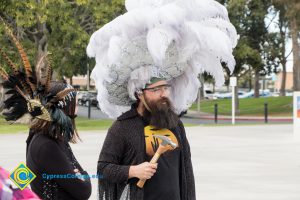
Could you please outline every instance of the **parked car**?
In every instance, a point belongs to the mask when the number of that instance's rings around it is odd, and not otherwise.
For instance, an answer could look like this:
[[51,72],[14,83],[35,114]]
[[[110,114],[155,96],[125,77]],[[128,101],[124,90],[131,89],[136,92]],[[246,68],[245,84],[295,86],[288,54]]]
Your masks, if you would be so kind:
[[269,89],[264,89],[266,90],[259,90],[259,93],[261,97],[270,97],[271,95],[271,93]]
[[271,93],[271,96],[274,97],[279,97],[280,95],[280,93],[278,92],[275,92]]
[[[219,99],[231,99],[232,97],[232,92],[227,92],[229,93],[220,93],[216,94],[216,98]],[[239,97],[245,94],[245,92],[241,91],[239,91],[238,94]]]
[[92,107],[93,106],[98,107],[97,94],[96,92],[86,91],[80,91],[77,96],[78,100],[78,104],[81,105],[85,106],[89,106],[89,99]]
[[80,106],[81,104],[81,100],[83,97],[84,96],[88,95],[89,92],[87,91],[78,91],[77,95],[78,103]]
[[[266,89],[267,90],[259,90],[259,93],[260,97],[268,97],[272,96],[270,90]],[[247,92],[242,95],[239,95],[239,98],[249,98],[254,97],[254,90],[250,90],[252,91]]]
[[205,90],[204,93],[205,100],[206,99],[216,99],[215,94],[214,95],[213,91],[209,90]]
[[243,93],[245,94],[239,95],[239,98],[249,98],[254,97],[254,91],[252,90],[248,92]]

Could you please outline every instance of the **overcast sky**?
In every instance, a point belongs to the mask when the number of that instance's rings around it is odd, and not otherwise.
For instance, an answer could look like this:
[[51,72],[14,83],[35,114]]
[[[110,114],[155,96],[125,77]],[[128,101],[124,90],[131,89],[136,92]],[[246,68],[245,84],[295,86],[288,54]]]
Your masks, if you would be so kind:
[[[293,68],[293,56],[291,52],[292,48],[292,42],[289,38],[286,44],[286,57],[290,52],[290,54],[288,58],[287,59],[287,70],[288,72],[292,72]],[[269,15],[265,21],[267,25],[270,24],[269,29],[270,32],[279,32],[278,25],[278,16],[275,18],[271,24],[270,23],[273,18],[274,15],[270,14]]]

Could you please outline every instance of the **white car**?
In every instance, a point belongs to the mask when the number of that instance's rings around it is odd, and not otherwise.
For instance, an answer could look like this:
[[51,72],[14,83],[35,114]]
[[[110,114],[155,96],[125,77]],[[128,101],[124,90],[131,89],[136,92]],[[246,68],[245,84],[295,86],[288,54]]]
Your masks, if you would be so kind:
[[254,91],[252,90],[248,92],[243,93],[245,94],[239,95],[239,98],[247,98],[254,97]]
[[[232,92],[227,92],[229,93],[220,93],[215,96],[219,99],[231,99],[232,97]],[[240,96],[244,95],[246,93],[242,91],[240,91],[239,90],[238,95],[240,99]]]
[[[268,90],[259,90],[259,96],[262,97],[267,97],[271,96],[271,94],[270,90],[266,89]],[[254,97],[254,90],[250,90],[252,91],[247,92],[242,95],[239,95],[239,98],[249,98]]]
[[205,99],[214,99],[214,93],[210,90],[206,90],[205,89],[204,94]]

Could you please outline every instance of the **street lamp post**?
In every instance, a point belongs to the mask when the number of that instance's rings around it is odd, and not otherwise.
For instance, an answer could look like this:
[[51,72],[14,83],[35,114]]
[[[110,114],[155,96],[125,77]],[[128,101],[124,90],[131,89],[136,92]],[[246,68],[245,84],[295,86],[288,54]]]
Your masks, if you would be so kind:
[[230,85],[232,88],[232,123],[234,126],[235,122],[235,96],[236,96],[235,92],[235,88],[237,85],[237,78],[235,77],[230,77]]

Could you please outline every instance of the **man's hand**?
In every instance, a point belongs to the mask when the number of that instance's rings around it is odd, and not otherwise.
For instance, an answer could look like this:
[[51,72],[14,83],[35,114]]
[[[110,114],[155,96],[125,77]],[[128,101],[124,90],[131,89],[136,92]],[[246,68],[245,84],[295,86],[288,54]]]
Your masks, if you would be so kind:
[[149,179],[153,176],[156,171],[157,167],[157,162],[156,164],[152,164],[148,162],[145,162],[138,165],[136,165],[130,166],[129,171],[129,178],[133,178],[134,177],[144,180]]

